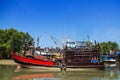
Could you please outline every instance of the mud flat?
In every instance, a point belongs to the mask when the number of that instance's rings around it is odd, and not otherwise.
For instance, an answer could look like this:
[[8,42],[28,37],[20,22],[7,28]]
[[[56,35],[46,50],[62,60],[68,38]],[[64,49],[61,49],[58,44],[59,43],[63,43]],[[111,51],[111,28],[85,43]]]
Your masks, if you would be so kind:
[[11,59],[12,60],[0,59],[0,65],[15,65],[16,63]]

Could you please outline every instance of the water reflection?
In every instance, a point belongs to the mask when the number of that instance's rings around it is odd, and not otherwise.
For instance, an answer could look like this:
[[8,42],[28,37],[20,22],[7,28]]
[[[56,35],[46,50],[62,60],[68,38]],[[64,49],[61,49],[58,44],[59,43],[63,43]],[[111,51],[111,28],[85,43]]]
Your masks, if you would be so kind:
[[107,64],[105,68],[105,70],[96,70],[90,71],[92,70],[88,71],[90,70],[86,71],[82,71],[66,72],[41,72],[40,70],[34,69],[23,69],[19,72],[16,72],[14,71],[16,67],[14,66],[1,66],[0,64],[0,75],[1,73],[0,78],[2,80],[120,80],[120,76],[119,78],[120,72],[120,66],[115,66],[111,65],[113,66]]
[[105,63],[105,70],[114,70],[116,67],[117,66],[116,63]]
[[26,79],[33,80],[43,80],[48,78],[49,80],[53,80],[54,78],[54,74],[52,73],[36,73],[38,74],[35,73],[33,74],[24,74],[13,77],[12,80],[28,80]]
[[89,80],[119,80],[120,79],[119,75],[120,73],[117,72],[120,70],[119,67],[120,66],[118,66],[114,63],[105,63],[105,71],[104,69],[105,72],[103,77],[97,78],[99,77],[94,77]]
[[18,75],[12,78],[11,80],[81,80],[79,79],[84,80],[86,80],[91,79],[97,77],[95,78],[100,78],[105,75],[103,73],[93,72],[67,72],[65,73],[61,72],[59,73],[44,73],[30,74],[24,74]]

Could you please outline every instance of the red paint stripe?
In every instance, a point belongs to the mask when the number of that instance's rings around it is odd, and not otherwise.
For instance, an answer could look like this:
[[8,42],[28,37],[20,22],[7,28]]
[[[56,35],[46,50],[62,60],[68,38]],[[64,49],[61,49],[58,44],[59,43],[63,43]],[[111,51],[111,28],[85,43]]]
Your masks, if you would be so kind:
[[49,61],[39,60],[31,59],[19,56],[18,56],[14,54],[13,57],[15,59],[23,62],[28,63],[39,65],[41,65],[45,66],[43,65],[48,66],[54,66],[54,62],[53,61]]

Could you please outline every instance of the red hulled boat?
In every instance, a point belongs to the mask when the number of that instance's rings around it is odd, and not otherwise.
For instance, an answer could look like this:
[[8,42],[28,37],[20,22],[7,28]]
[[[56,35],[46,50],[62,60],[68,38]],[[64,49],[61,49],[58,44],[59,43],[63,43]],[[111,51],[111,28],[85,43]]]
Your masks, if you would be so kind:
[[[16,63],[20,64],[21,66],[28,67],[35,66],[40,68],[47,67],[47,69],[52,69],[52,68],[56,69],[55,68],[60,70],[60,69],[62,70],[63,68],[68,70],[68,68],[74,68],[72,69],[81,68],[95,68],[102,69],[104,68],[104,64],[102,61],[101,63],[100,54],[97,49],[95,45],[94,49],[92,46],[92,48],[88,48],[87,46],[87,48],[84,46],[80,46],[77,48],[72,48],[68,46],[69,47],[64,48],[66,49],[61,50],[62,54],[61,53],[62,57],[63,58],[56,58],[56,55],[55,54],[51,54],[53,55],[46,53],[48,54],[40,55],[38,56],[40,57],[34,55],[33,57],[33,55],[29,56],[31,55],[23,56],[17,55],[16,53],[12,52],[12,57]],[[87,42],[83,42],[81,43],[85,43]]]

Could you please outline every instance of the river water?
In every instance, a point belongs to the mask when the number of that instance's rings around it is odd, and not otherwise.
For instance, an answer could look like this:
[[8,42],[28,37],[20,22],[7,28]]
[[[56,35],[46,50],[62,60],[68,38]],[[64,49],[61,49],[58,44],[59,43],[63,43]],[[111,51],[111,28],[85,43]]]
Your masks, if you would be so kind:
[[66,72],[42,72],[38,70],[23,69],[18,72],[14,71],[16,70],[16,66],[10,66],[0,65],[0,80],[120,80],[120,66],[118,65],[119,66],[114,66],[106,65],[105,69],[103,70],[92,70],[82,71]]

